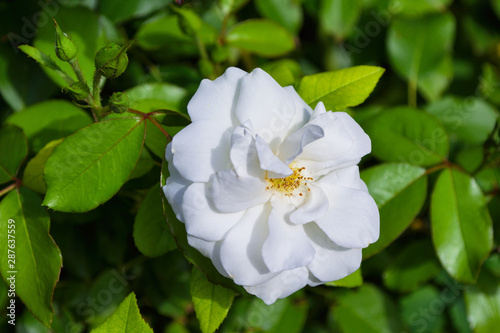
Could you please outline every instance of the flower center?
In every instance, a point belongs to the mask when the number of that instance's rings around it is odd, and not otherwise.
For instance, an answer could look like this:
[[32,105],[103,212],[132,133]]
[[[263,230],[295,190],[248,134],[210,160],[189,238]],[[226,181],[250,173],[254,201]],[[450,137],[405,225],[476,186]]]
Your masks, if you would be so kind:
[[[286,196],[293,196],[294,194],[293,192],[298,189],[303,185],[307,186],[307,182],[313,180],[313,178],[302,175],[303,170],[305,170],[305,166],[300,168],[292,168],[293,174],[287,177],[283,178],[267,178],[267,171],[265,178],[268,186],[266,187],[267,191],[272,189],[281,192]],[[303,196],[303,192],[299,192],[299,196]],[[306,191],[310,191],[308,187]]]

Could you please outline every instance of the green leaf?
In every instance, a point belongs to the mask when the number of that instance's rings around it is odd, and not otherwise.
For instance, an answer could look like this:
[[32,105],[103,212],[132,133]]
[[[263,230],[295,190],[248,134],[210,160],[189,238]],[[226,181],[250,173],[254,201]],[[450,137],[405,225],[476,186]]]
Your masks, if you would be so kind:
[[449,13],[431,15],[416,19],[397,18],[392,21],[388,31],[387,44],[389,59],[393,67],[400,76],[409,81],[410,86],[415,84],[428,100],[434,100],[442,94],[451,80],[452,68],[449,64],[452,50],[455,32],[455,21],[453,16]]
[[470,176],[454,169],[446,169],[438,177],[431,197],[431,219],[432,235],[435,248],[442,265],[452,277],[459,281],[473,284],[476,280],[483,262],[487,257],[493,246],[493,235],[492,222],[487,208],[485,199],[478,185]]
[[56,146],[64,140],[59,139],[50,142],[43,148],[40,151],[36,156],[29,161],[24,171],[23,175],[22,184],[28,188],[44,195],[47,189],[43,176],[45,165],[47,160]]
[[361,173],[361,177],[366,184],[380,211],[380,236],[378,241],[362,251],[364,258],[371,256],[379,252],[386,247],[400,235],[410,224],[421,209],[425,201],[427,193],[427,177],[425,173],[425,169],[407,164],[382,164],[365,170]]
[[[53,16],[57,21],[62,30],[66,32],[78,46],[77,58],[84,77],[88,82],[92,81],[95,68],[94,63],[94,59],[96,52],[106,44],[106,38],[99,24],[99,19],[98,15],[89,9],[81,7],[71,7],[59,6],[58,11]],[[50,24],[40,25],[34,44],[35,47],[52,58],[57,65],[66,73],[71,73],[71,77],[76,81],[77,79],[69,63],[62,61],[56,57],[54,45],[55,41],[55,30],[54,25]],[[44,67],[43,69],[51,79],[61,87],[68,85],[61,77],[50,69]]]
[[138,160],[132,172],[129,176],[130,179],[137,178],[139,178],[145,175],[155,166],[156,162],[152,157],[148,150],[146,149],[142,149]]
[[401,332],[401,326],[398,319],[396,309],[387,296],[374,286],[369,284],[366,284],[355,291],[349,292],[338,296],[338,305],[333,308],[333,316],[343,332],[361,332],[368,333],[372,332],[376,333],[387,332]]
[[289,85],[293,85],[299,76],[302,76],[302,70],[300,66],[296,61],[289,59],[280,60],[263,64],[261,68],[273,77],[280,85],[284,87]]
[[[186,89],[167,83],[148,83],[136,86],[126,91],[129,97],[131,103],[130,108],[146,112],[154,111],[160,109],[165,109],[178,111],[184,110],[186,106],[186,100],[188,96]],[[158,101],[154,109],[144,109],[143,104],[143,100],[153,100]]]
[[52,70],[60,76],[69,86],[71,84],[75,81],[65,72],[47,55],[36,48],[29,45],[20,45],[18,48],[26,54],[35,60],[41,65],[46,67]]
[[139,209],[135,218],[133,235],[135,244],[141,253],[150,257],[154,257],[162,255],[177,247],[173,239],[167,223],[164,217],[161,198],[161,189],[159,184],[150,189]]
[[232,304],[235,292],[229,289],[210,283],[204,273],[195,267],[193,267],[191,279],[191,293],[195,311],[200,324],[200,328],[203,333],[212,333],[216,331],[226,316]]
[[496,277],[492,275],[488,271],[483,269],[479,277],[476,285],[467,286],[465,293],[465,298],[467,310],[467,315],[469,322],[475,333],[487,333],[496,332],[500,326],[500,280]]
[[[244,288],[235,284],[233,280],[225,277],[220,274],[214,266],[210,259],[204,256],[198,251],[189,245],[187,241],[187,233],[184,224],[177,219],[176,216],[164,195],[162,195],[164,213],[176,243],[186,258],[194,265],[207,275],[208,280],[212,283],[220,285],[226,288],[231,289],[240,294],[248,295]],[[161,180],[161,185],[164,186],[169,174],[167,166],[167,162],[163,160]]]
[[329,286],[338,287],[345,287],[349,288],[358,287],[362,285],[363,283],[363,278],[361,273],[361,269],[357,270],[351,274],[339,280],[334,281],[325,283],[325,285]]
[[483,146],[475,145],[476,146],[471,146],[463,148],[456,154],[455,159],[458,164],[464,168],[468,173],[472,173],[478,169],[482,165],[485,155]]
[[294,0],[256,0],[255,5],[260,14],[264,17],[271,19],[275,21],[293,33],[297,33],[302,23],[302,10],[300,5],[301,4]]
[[226,41],[228,45],[252,52],[265,57],[277,57],[288,53],[294,49],[295,45],[293,37],[287,30],[278,24],[270,20],[264,19],[249,19],[238,24],[227,32]]
[[452,96],[448,96],[431,104],[426,108],[427,112],[439,118],[449,134],[457,137],[462,141],[474,144],[481,144],[485,142],[493,130],[498,116],[497,111],[487,103],[475,97],[470,97],[463,99]]
[[385,271],[383,277],[384,281],[384,285],[390,289],[402,292],[407,292],[416,290],[420,284],[425,283],[439,273],[441,267],[436,257],[430,240],[425,239],[414,242],[408,245],[399,253],[395,259]]
[[431,166],[444,161],[448,154],[449,145],[447,136],[445,130],[440,124],[438,120],[426,113],[418,110],[407,107],[397,107],[384,111],[366,123],[365,130],[372,140],[372,153],[378,158],[385,161],[402,162],[423,166]]
[[5,126],[0,129],[0,184],[14,180],[16,177],[21,163],[26,157],[28,153],[28,145],[25,136],[20,128],[13,126]]
[[134,18],[144,17],[145,16],[164,7],[168,2],[164,0],[151,0],[147,1],[133,0],[127,0],[118,2],[111,0],[100,0],[98,4],[98,12],[106,16],[114,23],[125,21]]
[[337,38],[341,40],[349,35],[356,24],[360,16],[362,8],[362,4],[360,0],[321,0],[321,7],[319,11],[319,16],[321,27],[327,32],[333,35]]
[[337,111],[363,103],[372,91],[385,70],[382,68],[374,66],[358,66],[331,72],[327,72],[306,76],[301,80],[298,92],[307,104],[314,108],[318,102],[323,102],[327,110]]
[[136,297],[134,293],[131,293],[120,305],[116,311],[101,325],[91,331],[91,333],[106,333],[110,332],[131,333],[153,333],[153,331],[144,320],[141,316],[137,303]]
[[429,13],[437,12],[441,12],[445,11],[447,7],[453,0],[426,0],[422,1],[406,0],[390,0],[388,7],[391,8],[397,9],[397,13],[407,16],[422,16]]
[[65,137],[86,126],[92,123],[91,117],[82,110],[70,102],[63,100],[49,100],[33,105],[7,118],[7,123],[13,124],[22,128],[29,141],[31,148],[36,152],[40,151],[45,145],[51,141]]
[[139,157],[144,142],[145,126],[144,118],[131,118],[118,118],[93,124],[68,137],[55,148],[45,165],[44,177],[47,185],[47,193],[43,204],[53,209],[66,212],[83,212],[93,209],[111,198],[127,180]]
[[[446,304],[435,286],[424,286],[411,294],[400,299],[401,307],[402,317],[407,326],[410,328],[411,332],[442,332],[445,324],[445,320],[444,311]],[[433,315],[428,315],[430,311]]]
[[[55,285],[58,280],[62,262],[61,253],[49,234],[50,219],[47,210],[41,206],[41,199],[33,192],[22,187],[17,190],[10,192],[0,203],[0,246],[5,250],[5,254],[0,257],[0,269],[5,280],[15,275],[15,292],[27,307],[45,326],[49,327],[53,317],[52,300]],[[7,250],[15,251],[15,258],[9,259],[7,255]]]

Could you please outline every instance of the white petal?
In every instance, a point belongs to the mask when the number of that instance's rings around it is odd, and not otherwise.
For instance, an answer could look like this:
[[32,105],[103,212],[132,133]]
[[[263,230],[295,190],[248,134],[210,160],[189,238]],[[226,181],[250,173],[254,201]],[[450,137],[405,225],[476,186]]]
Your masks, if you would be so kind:
[[198,89],[187,106],[190,117],[193,122],[201,120],[215,120],[222,123],[227,127],[232,125],[235,120],[233,112],[236,102],[239,89],[239,80],[249,73],[234,67],[229,67],[223,75],[213,81],[205,79],[202,81]]
[[184,222],[184,218],[182,212],[181,206],[183,197],[186,190],[192,183],[181,176],[175,167],[174,167],[172,162],[171,143],[168,143],[166,150],[166,158],[168,162],[168,169],[170,174],[166,181],[166,185],[163,188],[164,193],[176,216],[179,221]]
[[264,242],[268,236],[268,231],[267,222],[271,207],[267,204],[248,209],[243,217],[238,224],[233,227],[227,234],[225,238],[222,242],[221,251],[221,261],[225,270],[229,275],[237,284],[247,286],[252,286],[264,283],[278,274],[270,272],[263,260],[262,255],[262,247]]
[[230,158],[236,173],[240,176],[248,176],[264,178],[265,174],[265,171],[261,169],[257,153],[255,140],[252,133],[251,123],[249,120],[248,122],[235,128],[231,137],[231,143]]
[[229,276],[223,267],[220,259],[220,255],[221,241],[216,242],[212,242],[201,239],[188,235],[187,238],[188,244],[192,247],[196,249],[203,255],[211,259],[213,264],[220,274],[226,277],[230,277]]
[[321,126],[324,132],[324,137],[313,142],[304,147],[303,153],[298,157],[309,170],[311,172],[316,175],[323,170],[330,168],[341,168],[359,163],[361,157],[367,154],[371,151],[371,141],[361,128],[347,113],[341,112],[328,112],[324,113],[315,111],[309,123]]
[[217,173],[213,179],[212,188],[212,195],[214,202],[216,208],[222,212],[228,212],[226,213],[242,211],[247,209],[264,203],[268,201],[271,194],[271,192],[266,190],[266,183],[264,179],[249,176],[245,177],[239,177],[234,170],[225,170]]
[[296,111],[295,115],[291,122],[290,122],[288,130],[288,134],[292,133],[305,125],[309,121],[313,111],[310,106],[305,103],[304,101],[298,94],[292,86],[288,86],[283,88],[290,96],[294,104]]
[[291,175],[294,172],[274,154],[266,142],[258,134],[256,137],[256,146],[258,155],[260,162],[260,166],[262,169],[270,171],[273,175],[268,178],[283,178]]
[[341,279],[357,270],[360,266],[362,258],[362,249],[349,249],[343,248],[333,243],[314,223],[305,225],[305,229],[312,242],[312,244],[316,250],[316,254],[313,260],[307,267],[317,280],[311,278],[309,283],[314,286],[318,284],[318,280],[324,283]]
[[318,225],[328,236],[335,243],[340,246],[348,248],[363,248],[378,240],[379,234],[379,212],[375,202],[369,194],[362,190],[343,187],[333,184],[326,184],[322,182],[316,183],[321,187],[327,196],[330,204],[328,212],[321,218],[315,221]]
[[241,124],[249,119],[252,121],[255,132],[264,138],[274,152],[276,152],[279,145],[288,132],[290,123],[295,116],[296,112],[296,108],[288,92],[284,89],[268,74],[261,69],[257,68],[248,75],[241,79],[241,85],[236,108],[236,116]]
[[208,182],[211,175],[220,170],[228,169],[231,165],[229,158],[230,150],[230,145],[231,129],[219,122],[215,121],[198,121],[189,125],[174,136],[172,143],[173,161],[174,165],[182,176],[187,179],[194,182]]
[[319,126],[310,124],[305,126],[294,132],[286,138],[284,142],[280,145],[279,150],[279,155],[280,159],[284,160],[286,165],[290,164],[295,158],[303,152],[303,148],[310,143],[315,141],[324,137],[324,133],[323,129]]
[[311,184],[309,187],[310,191],[305,192],[305,197],[302,205],[290,214],[290,221],[295,224],[302,224],[317,220],[324,216],[328,210],[329,204],[328,200],[324,191],[320,188]]
[[206,183],[193,183],[185,192],[183,199],[182,206],[183,215],[185,220],[187,234],[209,241],[217,241],[223,238],[227,231],[235,225],[243,216],[243,212],[229,213],[223,213],[217,210],[209,199],[210,192]]
[[361,188],[359,168],[357,165],[347,167],[343,168],[334,170],[330,172],[326,175],[319,180],[325,183],[338,185],[339,186],[357,189]]
[[279,272],[305,266],[310,263],[314,256],[315,252],[304,230],[302,225],[295,225],[290,223],[286,217],[293,206],[284,203],[279,197],[273,197],[272,201],[272,210],[269,217],[269,236],[263,245],[262,254],[266,265],[271,272]]
[[300,267],[292,270],[285,271],[273,278],[261,284],[254,286],[245,286],[245,289],[251,294],[255,295],[264,301],[267,305],[271,305],[278,299],[284,298],[292,294],[307,285],[308,277],[308,269],[304,267]]

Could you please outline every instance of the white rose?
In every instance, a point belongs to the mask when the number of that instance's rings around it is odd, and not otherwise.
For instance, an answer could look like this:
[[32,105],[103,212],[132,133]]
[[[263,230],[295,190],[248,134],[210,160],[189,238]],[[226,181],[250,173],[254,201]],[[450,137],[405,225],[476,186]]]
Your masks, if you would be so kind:
[[187,107],[192,123],[176,135],[166,149],[170,175],[166,182],[164,192],[178,219],[185,223],[189,244],[211,260],[219,272],[269,304],[287,296],[307,285],[313,286],[343,278],[359,268],[362,257],[362,249],[379,238],[379,213],[376,205],[359,175],[358,163],[371,149],[371,140],[348,114],[341,112],[327,112],[321,102],[312,110],[299,96],[292,86],[283,88],[261,69],[256,69],[249,74],[237,68],[229,68],[222,76],[213,81],[203,80]]

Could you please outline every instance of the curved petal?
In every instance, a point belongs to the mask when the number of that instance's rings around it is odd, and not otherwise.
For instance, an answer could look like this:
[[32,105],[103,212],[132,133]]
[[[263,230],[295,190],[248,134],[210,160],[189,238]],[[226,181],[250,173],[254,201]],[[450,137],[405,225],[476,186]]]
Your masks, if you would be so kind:
[[265,171],[261,169],[257,153],[255,140],[252,133],[251,123],[249,120],[248,122],[235,128],[231,136],[231,141],[230,158],[234,168],[238,176],[248,176],[264,178],[265,176]]
[[222,265],[221,261],[220,256],[221,241],[216,242],[212,242],[201,239],[188,235],[187,238],[188,244],[192,247],[198,250],[203,256],[210,258],[213,264],[219,273],[225,277],[229,277],[229,276]]
[[181,175],[188,180],[195,182],[208,182],[211,175],[218,171],[228,169],[231,165],[229,158],[230,154],[230,145],[231,129],[216,121],[199,121],[189,125],[175,135],[172,141],[173,163]]
[[255,134],[261,135],[275,153],[278,147],[281,143],[288,132],[290,123],[295,116],[296,112],[296,108],[288,92],[283,88],[268,74],[261,69],[257,68],[248,75],[241,79],[241,86],[235,111],[237,119],[242,123],[250,119],[254,125]]
[[341,279],[357,270],[360,266],[362,258],[362,249],[349,249],[340,247],[331,241],[323,231],[318,228],[313,222],[304,226],[308,236],[312,239],[312,244],[316,251],[316,254],[313,260],[308,266],[309,271],[313,274],[316,279],[310,278],[309,284],[313,286],[318,284],[318,280],[323,283]]
[[262,250],[262,255],[265,263],[271,272],[279,272],[305,266],[310,263],[314,256],[315,252],[304,230],[302,225],[296,225],[289,223],[287,218],[288,212],[292,210],[292,206],[284,202],[278,197],[273,197],[272,202],[272,210],[269,216],[269,235],[264,244]]
[[360,161],[361,157],[367,154],[371,151],[371,141],[361,128],[347,113],[341,112],[322,112],[325,106],[319,102],[309,124],[314,124],[322,127],[324,133],[324,137],[313,142],[304,147],[302,154],[298,157],[307,168],[315,175],[325,169],[332,168],[337,169],[356,164]]
[[292,270],[284,271],[275,277],[261,284],[254,286],[248,286],[244,287],[248,293],[255,295],[264,301],[267,305],[271,305],[278,299],[284,298],[292,294],[305,286],[308,280],[308,269],[305,267],[300,267]]
[[210,192],[206,183],[194,183],[186,189],[183,199],[182,208],[183,215],[185,220],[186,230],[188,234],[208,241],[217,241],[223,238],[227,231],[233,227],[241,218],[244,212],[228,213],[221,213],[215,208],[209,199]]
[[293,171],[274,154],[268,145],[261,136],[257,135],[256,138],[256,146],[258,155],[260,162],[260,167],[265,170],[269,171],[273,174],[270,178],[283,178],[292,175]]
[[290,221],[295,224],[302,224],[317,220],[324,216],[328,210],[329,206],[329,202],[324,191],[320,188],[311,184],[309,187],[309,191],[305,192],[306,194],[303,204],[290,214]]
[[333,184],[326,184],[320,181],[318,184],[324,191],[330,203],[329,211],[321,218],[315,221],[320,228],[324,231],[333,242],[340,246],[348,248],[363,248],[378,240],[380,224],[379,219],[379,212],[375,202],[369,194],[362,190],[343,187]]
[[229,213],[242,211],[247,209],[264,203],[268,201],[271,195],[271,192],[266,190],[266,184],[265,179],[253,177],[239,177],[234,170],[224,170],[216,174],[212,183],[212,195],[214,202],[216,208],[222,212]]
[[268,235],[267,221],[271,208],[269,204],[254,207],[246,211],[240,222],[229,231],[222,243],[220,254],[223,267],[229,275],[237,284],[247,286],[254,286],[265,282],[277,275],[279,273],[273,273],[269,271],[262,258],[262,246]]
[[186,190],[192,183],[181,176],[177,170],[173,165],[172,161],[171,144],[172,143],[168,143],[166,150],[166,155],[168,163],[168,168],[170,176],[167,178],[165,186],[163,188],[164,193],[176,216],[179,221],[184,222],[184,218],[182,212],[182,201],[184,194]]
[[339,186],[357,189],[361,188],[359,168],[356,164],[348,167],[333,170],[319,180],[319,182],[322,182],[330,184],[334,184]]
[[202,81],[199,87],[187,106],[188,112],[191,118],[192,122],[203,120],[214,120],[222,123],[227,127],[232,126],[235,120],[233,111],[239,90],[239,81],[249,73],[234,67],[229,67],[223,75],[213,81],[206,79]]
[[284,142],[280,145],[278,157],[282,160],[284,160],[286,165],[290,164],[294,159],[302,153],[305,146],[315,141],[324,137],[324,131],[320,126],[311,124],[305,126],[294,132],[286,138]]
[[295,115],[288,127],[288,134],[292,133],[305,125],[310,119],[313,112],[312,108],[300,97],[296,91],[293,86],[287,86],[282,88],[287,92],[294,104],[296,111]]

